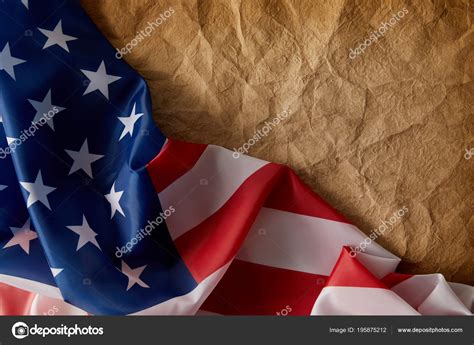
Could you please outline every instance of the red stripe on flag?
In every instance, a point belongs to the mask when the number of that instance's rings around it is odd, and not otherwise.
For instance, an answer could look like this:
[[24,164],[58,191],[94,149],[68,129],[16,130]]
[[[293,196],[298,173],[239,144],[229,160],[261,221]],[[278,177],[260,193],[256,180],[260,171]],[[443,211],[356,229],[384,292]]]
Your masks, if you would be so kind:
[[163,190],[178,178],[191,170],[203,153],[207,146],[203,144],[195,144],[183,142],[171,139],[168,139],[168,141],[157,156],[146,166],[150,177],[155,188],[158,193]]
[[287,169],[279,184],[275,185],[264,206],[267,207],[289,212],[341,222],[350,223],[345,217],[341,215],[333,208],[301,181],[297,175],[291,169]]
[[35,294],[6,284],[0,283],[0,315],[30,315],[30,310]]
[[326,286],[355,287],[363,287],[382,288],[387,289],[387,286],[377,278],[364,266],[356,259],[358,258],[350,256],[350,250],[348,247],[344,247],[339,258],[334,267],[328,279]]
[[[350,223],[345,217],[340,214],[300,180],[298,176],[289,168],[282,166],[284,172],[279,183],[275,185],[263,206],[304,215],[312,216],[340,222]],[[199,159],[208,145],[188,143],[171,139],[169,139],[162,150],[147,166],[148,171],[157,192],[159,193],[181,176],[190,171]]]
[[203,310],[220,314],[235,315],[309,315],[316,299],[324,285],[325,276],[271,267],[247,262],[235,259],[222,279],[202,306]]
[[414,275],[409,274],[391,273],[390,273],[382,279],[382,282],[388,286],[390,288],[391,288],[408,279],[414,276]]
[[219,210],[197,226],[183,234],[175,240],[176,247],[191,273],[198,283],[231,260],[240,248],[265,199],[283,171],[283,167],[275,164],[268,164],[249,177]]

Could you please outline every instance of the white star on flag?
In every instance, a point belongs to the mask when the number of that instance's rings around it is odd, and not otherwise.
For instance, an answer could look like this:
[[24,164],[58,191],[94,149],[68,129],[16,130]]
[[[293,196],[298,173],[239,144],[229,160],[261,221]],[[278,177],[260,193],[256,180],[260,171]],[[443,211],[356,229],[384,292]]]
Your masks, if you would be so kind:
[[7,143],[9,146],[14,142],[16,141],[14,140],[19,140],[18,138],[8,137],[6,137]]
[[93,154],[89,153],[88,142],[87,144],[87,138],[82,145],[79,151],[65,150],[68,154],[74,161],[69,172],[69,175],[81,169],[90,177],[93,178],[92,173],[92,169],[91,164],[105,156],[101,155]]
[[147,265],[142,266],[134,269],[131,269],[122,259],[121,264],[121,272],[128,277],[128,280],[127,291],[136,284],[137,284],[144,288],[149,288],[149,286],[139,278],[140,276],[147,266]]
[[6,244],[3,248],[7,248],[16,245],[18,245],[29,255],[30,241],[38,237],[36,232],[31,230],[30,220],[29,218],[21,228],[16,227],[10,227],[13,234],[13,238],[8,242]]
[[97,71],[96,72],[85,70],[81,70],[86,76],[90,81],[88,86],[83,95],[85,95],[98,89],[108,100],[109,98],[109,90],[108,85],[122,78],[121,77],[110,75],[108,75],[106,69],[104,61],[102,61]]
[[93,231],[89,225],[84,215],[83,216],[83,221],[82,225],[78,226],[68,226],[66,227],[79,235],[79,238],[76,250],[77,251],[81,248],[86,244],[90,242],[91,243],[101,250],[101,249],[95,237],[99,235]]
[[50,267],[53,277],[55,277],[61,273],[64,269],[62,268],[54,268]]
[[110,204],[111,206],[111,220],[117,211],[123,215],[125,218],[125,215],[121,207],[120,202],[121,196],[122,198],[123,191],[120,191],[116,192],[115,189],[115,181],[110,191],[110,193],[105,195],[105,197]]
[[[38,122],[44,117],[47,121],[46,123],[50,126],[53,131],[54,129],[54,125],[52,116],[49,120],[45,115],[52,111],[55,111],[54,115],[66,109],[62,107],[56,106],[52,104],[51,95],[51,88],[42,101],[30,100],[29,98],[28,100],[35,109],[36,113],[32,123]],[[54,108],[58,109],[56,112]]]
[[39,201],[43,204],[51,211],[51,208],[48,199],[48,195],[56,189],[56,188],[44,185],[42,177],[41,171],[40,169],[34,183],[28,182],[20,182],[20,184],[26,191],[30,193],[27,200],[27,208],[31,207],[35,202]]
[[21,0],[22,3],[28,10],[29,8],[28,0]]
[[62,25],[62,21],[60,20],[53,31],[39,28],[37,29],[48,38],[43,48],[44,49],[54,45],[58,45],[69,53],[69,49],[67,43],[69,41],[75,40],[78,38],[71,36],[63,34]]
[[4,69],[6,73],[10,75],[10,77],[16,80],[15,76],[14,67],[15,66],[25,62],[27,61],[20,59],[16,58],[11,55],[9,43],[7,42],[3,49],[0,53],[0,71]]
[[0,191],[1,191],[7,188],[9,186],[5,185],[0,185]]
[[139,120],[138,119],[144,115],[143,113],[136,114],[136,102],[133,107],[132,112],[128,117],[118,117],[118,118],[122,123],[125,127],[123,130],[119,139],[119,141],[123,138],[129,133],[131,137],[133,136],[133,132],[135,123]]

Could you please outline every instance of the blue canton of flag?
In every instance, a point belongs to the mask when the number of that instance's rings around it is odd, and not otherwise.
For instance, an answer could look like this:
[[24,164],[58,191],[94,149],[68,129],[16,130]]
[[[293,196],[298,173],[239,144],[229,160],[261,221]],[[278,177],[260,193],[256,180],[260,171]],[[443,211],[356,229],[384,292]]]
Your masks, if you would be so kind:
[[58,297],[93,314],[131,314],[193,290],[196,282],[180,258],[163,221],[146,241],[137,242],[132,250],[117,257],[116,251],[136,235],[149,221],[158,218],[163,211],[156,193],[145,167],[159,152],[166,139],[155,125],[152,118],[150,97],[144,80],[123,61],[115,58],[115,51],[81,9],[78,1],[50,0],[8,0],[0,3],[0,112],[2,123],[0,143],[0,280],[14,285],[25,286],[53,297]]

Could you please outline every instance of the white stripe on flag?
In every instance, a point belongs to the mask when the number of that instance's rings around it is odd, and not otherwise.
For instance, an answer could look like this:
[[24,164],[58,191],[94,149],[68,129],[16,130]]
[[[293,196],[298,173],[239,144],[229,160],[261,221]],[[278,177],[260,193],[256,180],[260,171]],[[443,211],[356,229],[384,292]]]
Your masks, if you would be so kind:
[[88,315],[87,312],[72,305],[62,300],[45,296],[39,295],[37,294],[33,299],[29,313],[29,315],[51,316],[68,315]]
[[454,292],[441,274],[431,274],[429,275],[416,275],[392,287],[392,290],[404,299],[409,304],[416,309],[423,315],[472,315],[471,311],[463,303]]
[[167,218],[166,223],[172,238],[175,239],[200,223],[221,208],[249,176],[267,164],[268,162],[242,155],[237,159],[233,158],[232,151],[215,146],[209,145],[191,170],[179,178],[159,194],[160,201],[164,210],[171,206],[175,208],[175,215]]
[[391,290],[379,288],[345,287],[333,286],[324,288],[317,299],[312,311],[310,315],[419,315],[419,313],[415,310],[401,298]]
[[202,304],[218,283],[231,263],[229,263],[219,269],[205,279],[193,290],[187,294],[173,298],[144,310],[131,314],[132,315],[195,315]]
[[[354,226],[349,224],[267,208],[262,208],[249,234],[236,258],[242,260],[264,265],[322,275],[330,274],[341,252],[342,247],[348,245],[357,246],[367,237]],[[375,266],[379,275],[383,276],[394,271],[399,262],[398,258],[374,242],[367,246],[367,251],[376,256],[365,255],[365,264]]]
[[472,313],[474,313],[474,287],[464,284],[449,282],[448,283],[453,291],[461,301],[471,312]]
[[0,282],[22,289],[28,291],[34,292],[43,295],[58,299],[63,299],[62,295],[60,291],[57,287],[35,281],[13,276],[0,274]]

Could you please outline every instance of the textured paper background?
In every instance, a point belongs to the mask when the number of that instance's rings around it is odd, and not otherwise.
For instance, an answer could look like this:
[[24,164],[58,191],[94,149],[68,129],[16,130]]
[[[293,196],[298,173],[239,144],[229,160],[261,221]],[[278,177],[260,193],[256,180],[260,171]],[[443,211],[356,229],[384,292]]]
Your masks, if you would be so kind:
[[[255,130],[288,107],[292,115],[249,151],[252,156],[289,165],[303,180],[367,234],[406,204],[410,212],[387,234],[377,241],[404,259],[399,271],[413,273],[441,272],[450,280],[474,284],[474,159],[463,159],[464,149],[474,147],[474,57],[473,2],[466,0],[404,2],[400,1],[281,1],[259,0],[226,1],[82,0],[85,9],[115,47],[123,47],[152,21],[171,6],[176,12],[124,58],[145,77],[151,90],[156,122],[167,136],[194,142],[217,144],[231,149],[239,147],[253,136]],[[355,59],[349,59],[349,49],[356,47],[384,22],[404,7],[409,12],[381,38]]]

